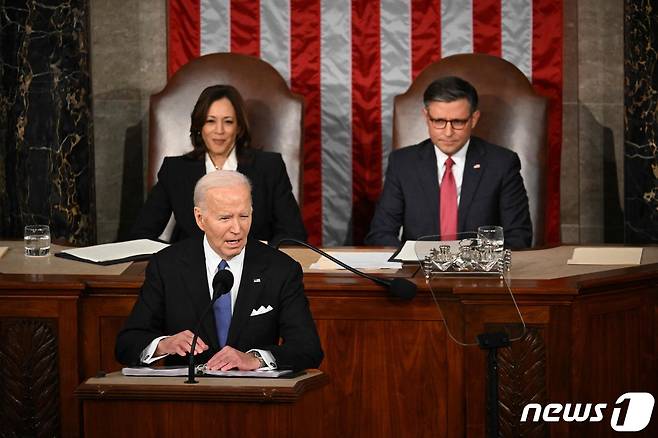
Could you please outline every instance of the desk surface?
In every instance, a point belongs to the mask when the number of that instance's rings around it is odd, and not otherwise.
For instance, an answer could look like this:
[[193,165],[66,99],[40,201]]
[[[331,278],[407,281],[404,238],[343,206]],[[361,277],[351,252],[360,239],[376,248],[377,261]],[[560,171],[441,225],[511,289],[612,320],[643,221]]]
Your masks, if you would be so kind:
[[[567,264],[567,260],[571,258],[573,250],[579,246],[566,245],[552,248],[535,250],[517,251],[512,253],[512,278],[519,279],[554,279],[594,273],[635,266],[638,265],[571,265]],[[658,263],[658,247],[650,247],[643,247],[643,253],[640,266]],[[600,248],[605,249],[605,245]]]
[[67,248],[61,245],[51,244],[51,250],[49,255],[41,257],[28,257],[24,255],[24,243],[21,241],[0,241],[0,247],[8,247],[7,251],[0,259],[0,273],[9,274],[36,274],[45,275],[54,274],[83,275],[120,275],[132,264],[129,262],[106,266],[70,260],[59,257],[55,257],[54,254]]
[[197,377],[198,384],[185,384],[186,377],[127,377],[118,372],[109,373],[104,377],[93,377],[88,379],[77,388],[74,395],[81,399],[153,399],[172,400],[176,399],[197,400],[228,400],[290,402],[295,400],[308,390],[322,386],[328,382],[326,374],[319,370],[306,370],[302,374],[289,378],[245,378]]
[[[644,246],[641,265],[568,265],[567,261],[571,256],[576,246],[566,245],[553,248],[521,251],[513,251],[512,256],[512,267],[511,276],[512,280],[547,280],[572,277],[618,270],[638,268],[640,270],[658,262],[658,246]],[[32,258],[23,256],[23,243],[16,241],[0,241],[0,247],[9,245],[9,251],[0,258],[0,274],[37,275],[53,275],[53,277],[64,275],[91,277],[98,276],[111,276],[120,277],[124,280],[135,275],[137,281],[141,280],[146,263],[123,263],[115,265],[103,266],[63,259],[52,255],[43,258],[37,257]],[[353,277],[353,273],[343,270],[321,271],[309,270],[309,266],[319,259],[319,255],[305,248],[284,248],[282,250],[301,263],[305,273],[325,275],[338,279]],[[419,277],[422,282],[422,276],[416,264],[406,265],[399,271],[383,270],[378,274],[387,277]],[[368,251],[392,251],[384,248],[376,249],[368,248]],[[53,245],[53,252],[63,248]],[[30,281],[25,276],[24,281]]]

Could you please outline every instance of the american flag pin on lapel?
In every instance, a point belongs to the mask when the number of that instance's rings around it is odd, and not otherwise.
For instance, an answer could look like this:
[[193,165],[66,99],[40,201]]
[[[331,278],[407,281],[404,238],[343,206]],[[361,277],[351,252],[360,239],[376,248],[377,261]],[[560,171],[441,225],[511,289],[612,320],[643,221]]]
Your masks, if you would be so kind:
[[475,169],[479,169],[481,167],[479,163],[477,164],[476,164],[472,167]]
[[257,278],[253,279],[253,282],[256,283],[260,283],[261,281],[261,279],[260,278]]

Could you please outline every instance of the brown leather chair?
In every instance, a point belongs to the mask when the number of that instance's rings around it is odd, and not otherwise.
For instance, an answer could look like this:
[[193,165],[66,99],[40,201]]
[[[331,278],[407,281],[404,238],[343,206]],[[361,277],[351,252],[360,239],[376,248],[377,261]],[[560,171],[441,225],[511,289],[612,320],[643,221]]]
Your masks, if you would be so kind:
[[512,64],[498,57],[481,54],[460,54],[447,57],[430,65],[423,70],[404,94],[396,96],[394,101],[393,144],[394,149],[415,144],[428,137],[427,127],[422,112],[424,91],[433,80],[443,76],[458,76],[470,82],[478,91],[481,116],[473,134],[488,141],[511,149],[519,155],[522,165],[521,172],[529,198],[529,205],[533,228],[533,246],[544,245],[545,233],[547,126],[548,99],[535,93],[526,76]]
[[251,131],[253,147],[281,153],[298,203],[301,203],[302,172],[301,161],[303,134],[303,98],[291,92],[283,77],[269,64],[257,58],[244,55],[228,53],[215,53],[193,59],[176,72],[162,91],[150,97],[149,168],[148,185],[150,189],[156,181],[157,173],[165,156],[181,155],[192,150],[189,134],[191,112],[203,88],[217,84],[230,84],[237,88],[245,101]]

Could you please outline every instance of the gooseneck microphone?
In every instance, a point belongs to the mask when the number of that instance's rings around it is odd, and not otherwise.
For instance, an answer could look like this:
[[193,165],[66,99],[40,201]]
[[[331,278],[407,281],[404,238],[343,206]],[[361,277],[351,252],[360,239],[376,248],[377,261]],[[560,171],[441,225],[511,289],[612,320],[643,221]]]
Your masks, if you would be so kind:
[[195,378],[195,366],[194,353],[198,337],[198,333],[202,322],[206,315],[220,296],[230,292],[234,282],[234,277],[230,270],[226,269],[218,270],[218,271],[213,278],[212,284],[213,292],[212,298],[210,303],[206,308],[199,319],[195,327],[193,339],[189,353],[188,378],[189,379],[184,382],[190,384],[198,383]]
[[369,275],[350,266],[312,245],[302,241],[292,238],[281,238],[276,245],[277,250],[281,244],[286,242],[298,244],[310,249],[315,252],[323,256],[360,277],[365,278],[375,283],[383,286],[389,289],[391,296],[407,300],[414,298],[417,290],[417,286],[409,280],[402,278],[394,278],[390,280]]

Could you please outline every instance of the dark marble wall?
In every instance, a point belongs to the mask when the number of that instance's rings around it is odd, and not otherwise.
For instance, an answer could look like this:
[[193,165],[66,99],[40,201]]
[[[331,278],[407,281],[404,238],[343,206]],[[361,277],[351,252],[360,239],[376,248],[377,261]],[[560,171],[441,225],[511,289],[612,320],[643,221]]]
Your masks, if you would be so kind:
[[144,185],[147,159],[149,97],[163,89],[167,81],[166,8],[167,2],[160,0],[89,0],[90,44],[90,57],[94,127],[94,142],[96,193],[96,225],[98,244],[124,239],[145,199],[146,189]]
[[57,1],[53,0],[0,0],[0,237],[21,237],[24,224],[39,223],[50,224],[52,237],[81,245],[95,243],[94,163],[88,56],[88,0]]
[[625,242],[630,243],[658,243],[658,148],[657,144],[658,130],[657,112],[658,108],[658,12],[658,0],[625,0],[625,7],[625,197]]

